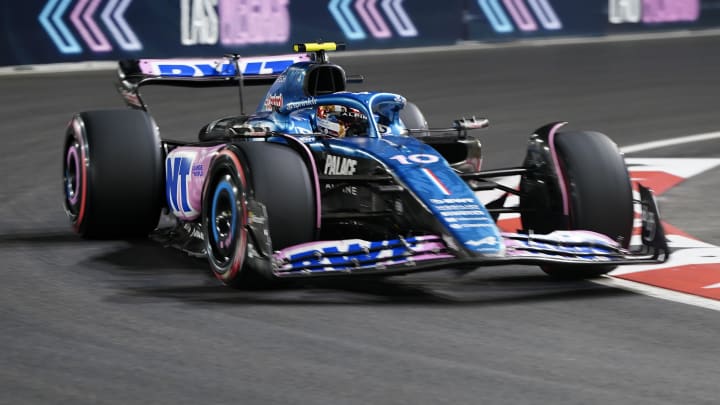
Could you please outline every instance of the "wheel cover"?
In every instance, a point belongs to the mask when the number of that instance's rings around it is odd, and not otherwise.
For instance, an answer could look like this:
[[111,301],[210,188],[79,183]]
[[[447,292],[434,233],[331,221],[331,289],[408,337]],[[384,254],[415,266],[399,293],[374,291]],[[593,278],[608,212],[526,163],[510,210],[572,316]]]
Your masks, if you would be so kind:
[[227,284],[235,284],[240,278],[247,251],[248,237],[248,217],[246,197],[247,184],[244,169],[234,151],[225,149],[220,151],[211,165],[203,193],[202,224],[202,230],[205,241],[205,249],[212,272],[219,279]]
[[72,209],[76,207],[81,192],[80,187],[80,166],[78,153],[79,145],[77,142],[73,142],[68,148],[66,158],[64,175],[65,193],[68,204],[73,214],[77,215],[76,209]]
[[63,181],[64,203],[65,209],[76,232],[81,232],[81,229],[85,215],[87,196],[87,167],[88,163],[86,145],[82,132],[82,126],[75,120],[72,125],[72,129],[68,136],[66,143],[65,158],[63,161]]
[[227,271],[226,267],[232,262],[236,247],[238,212],[236,200],[238,193],[238,189],[233,183],[232,176],[225,174],[217,183],[213,194],[209,216],[207,219],[210,241],[210,253],[212,258],[217,264],[219,269],[226,268],[222,271]]

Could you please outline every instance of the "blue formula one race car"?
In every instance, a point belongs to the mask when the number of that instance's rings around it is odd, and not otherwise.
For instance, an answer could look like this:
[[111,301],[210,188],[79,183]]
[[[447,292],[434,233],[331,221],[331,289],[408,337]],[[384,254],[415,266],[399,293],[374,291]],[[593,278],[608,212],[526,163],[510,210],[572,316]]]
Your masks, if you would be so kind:
[[[421,111],[401,95],[385,92],[348,92],[345,84],[362,81],[329,62],[327,53],[342,46],[335,43],[295,44],[295,55],[243,58],[232,54],[216,60],[192,59],[141,59],[120,62],[118,87],[131,109],[80,112],[71,119],[65,135],[63,168],[65,206],[75,231],[86,238],[124,238],[150,235],[194,255],[207,257],[212,272],[225,284],[237,287],[254,280],[337,275],[389,275],[437,269],[472,270],[492,265],[535,264],[551,275],[582,278],[602,275],[619,265],[666,261],[669,253],[653,195],[641,185],[636,200],[623,158],[615,144],[603,133],[561,131],[565,122],[547,124],[531,134],[523,166],[499,170],[481,171],[481,144],[472,132],[488,125],[485,119],[458,119],[449,129],[429,129]],[[271,86],[254,113],[220,118],[201,127],[197,142],[181,142],[164,139],[142,100],[139,87],[154,84],[196,87],[239,86],[242,107],[242,86],[263,84]],[[520,213],[521,230],[503,233],[496,224],[499,214]],[[486,204],[481,203],[478,192],[500,189],[502,196]],[[493,180],[503,176],[520,176],[519,188],[506,187]],[[635,217],[641,217],[641,232],[631,246]],[[518,196],[519,203],[508,207],[506,196]]]

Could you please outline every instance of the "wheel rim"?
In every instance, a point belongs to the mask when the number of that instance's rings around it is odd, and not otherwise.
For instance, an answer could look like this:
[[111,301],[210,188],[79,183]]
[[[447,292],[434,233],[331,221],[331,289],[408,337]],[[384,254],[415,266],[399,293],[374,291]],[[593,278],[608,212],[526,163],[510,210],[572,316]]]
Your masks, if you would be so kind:
[[233,260],[236,248],[238,211],[237,206],[236,197],[238,193],[237,187],[233,184],[231,176],[225,174],[218,182],[215,188],[211,204],[211,208],[207,222],[209,230],[210,254],[222,272],[226,271]]
[[77,204],[78,199],[80,192],[79,182],[80,180],[80,167],[78,153],[78,143],[73,143],[67,150],[64,181],[65,185],[65,191],[66,197],[70,205],[73,206]]
[[76,138],[71,136],[68,140],[65,156],[63,163],[63,181],[64,203],[67,212],[76,231],[82,221],[84,206],[86,181],[85,176],[84,155],[81,142]]

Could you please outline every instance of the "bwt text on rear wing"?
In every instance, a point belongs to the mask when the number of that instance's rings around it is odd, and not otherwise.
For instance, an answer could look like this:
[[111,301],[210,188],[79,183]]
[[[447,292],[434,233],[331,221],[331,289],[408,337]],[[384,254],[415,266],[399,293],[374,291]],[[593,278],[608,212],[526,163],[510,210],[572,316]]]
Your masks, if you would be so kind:
[[117,89],[130,107],[146,110],[146,106],[141,97],[139,91],[140,87],[148,84],[190,87],[216,87],[246,85],[269,85],[286,69],[296,62],[309,61],[310,57],[306,54],[291,54],[287,55],[240,58],[238,55],[227,55],[223,58],[207,59],[196,58],[182,59],[132,59],[119,61]]

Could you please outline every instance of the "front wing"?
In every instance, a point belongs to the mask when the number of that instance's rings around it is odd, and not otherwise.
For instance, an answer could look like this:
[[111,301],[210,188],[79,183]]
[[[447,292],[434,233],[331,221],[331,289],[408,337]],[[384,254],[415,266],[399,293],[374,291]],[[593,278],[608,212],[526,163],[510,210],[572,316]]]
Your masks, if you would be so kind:
[[639,185],[641,213],[640,245],[631,250],[622,248],[618,243],[603,235],[594,232],[577,230],[557,231],[544,235],[513,233],[502,233],[505,250],[502,256],[461,257],[448,248],[448,241],[437,235],[429,235],[380,241],[350,240],[313,242],[287,248],[275,253],[273,257],[273,276],[283,278],[357,274],[375,274],[382,275],[399,274],[443,268],[464,269],[496,265],[519,264],[537,265],[556,264],[594,266],[658,263],[666,261],[669,256],[669,250],[654,198],[650,190]]

